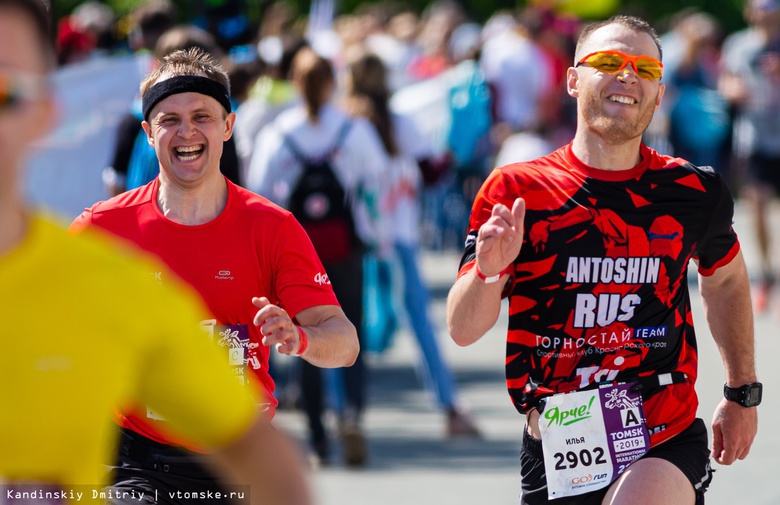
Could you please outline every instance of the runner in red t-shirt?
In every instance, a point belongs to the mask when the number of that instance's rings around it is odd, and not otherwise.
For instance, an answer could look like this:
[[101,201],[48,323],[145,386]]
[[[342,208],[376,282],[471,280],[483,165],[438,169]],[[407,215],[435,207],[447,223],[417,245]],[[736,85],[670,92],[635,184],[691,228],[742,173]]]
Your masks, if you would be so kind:
[[522,504],[592,504],[608,503],[659,504],[700,504],[711,477],[706,426],[696,415],[697,350],[688,291],[687,268],[691,259],[698,263],[700,285],[710,328],[723,357],[729,389],[714,415],[712,456],[722,465],[746,457],[758,427],[756,411],[761,386],[756,380],[748,275],[732,225],[733,201],[724,181],[712,169],[695,167],[684,160],[661,155],[641,143],[641,137],[663,97],[661,50],[655,30],[639,18],[620,16],[586,27],[577,43],[576,65],[567,71],[568,94],[578,99],[578,126],[572,143],[547,156],[493,170],[475,199],[460,274],[448,297],[448,326],[457,344],[471,345],[496,323],[502,297],[509,297],[506,370],[508,392],[516,408],[527,417],[521,456]]
[[[226,361],[233,366],[237,381],[261,388],[268,403],[264,406],[270,417],[274,414],[273,381],[268,372],[269,348],[274,345],[279,353],[299,356],[318,367],[335,367],[352,365],[359,351],[356,331],[339,306],[327,276],[305,231],[289,212],[232,183],[221,174],[219,164],[223,142],[230,138],[236,115],[230,111],[228,75],[204,52],[194,50],[173,52],[141,83],[145,120],[142,124],[162,166],[159,177],[145,186],[94,205],[75,220],[71,228],[76,230],[94,226],[103,228],[159,256],[173,272],[194,286],[209,307],[212,318],[201,322],[204,331],[225,348]],[[123,436],[118,466],[114,470],[114,496],[123,496],[119,491],[139,491],[214,493],[215,479],[200,464],[202,457],[181,447],[199,450],[166,434],[165,420],[142,404],[118,414]],[[160,272],[150,272],[161,284],[167,281]]]

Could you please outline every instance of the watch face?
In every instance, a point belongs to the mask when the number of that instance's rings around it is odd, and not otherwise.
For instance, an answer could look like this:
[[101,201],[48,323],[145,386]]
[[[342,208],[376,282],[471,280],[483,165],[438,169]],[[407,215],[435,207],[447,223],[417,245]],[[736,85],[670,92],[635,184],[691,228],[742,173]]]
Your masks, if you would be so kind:
[[755,406],[760,404],[762,397],[762,386],[759,384],[754,384],[749,387],[745,400],[746,406]]

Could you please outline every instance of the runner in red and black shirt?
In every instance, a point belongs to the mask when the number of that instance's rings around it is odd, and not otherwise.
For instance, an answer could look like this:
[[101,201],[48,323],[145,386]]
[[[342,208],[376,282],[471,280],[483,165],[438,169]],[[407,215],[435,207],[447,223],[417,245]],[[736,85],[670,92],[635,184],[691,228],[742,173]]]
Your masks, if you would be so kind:
[[573,155],[571,144],[533,162],[506,166],[494,171],[477,196],[460,276],[467,275],[474,265],[478,228],[490,218],[495,203],[511,206],[516,195],[523,195],[526,206],[524,244],[506,279],[505,292],[510,298],[507,344],[507,385],[514,404],[522,413],[535,406],[540,398],[559,392],[575,391],[596,382],[642,377],[667,372],[682,372],[690,379],[672,387],[653,387],[645,390],[645,406],[654,444],[662,442],[688,427],[695,417],[697,404],[693,388],[697,359],[687,280],[687,266],[691,259],[698,259],[700,272],[705,276],[734,259],[740,248],[731,226],[733,203],[720,175],[659,154],[643,145],[641,163],[628,171],[608,171],[587,167]]
[[[724,358],[728,386],[737,387],[756,382],[748,276],[732,224],[733,200],[722,178],[710,168],[699,168],[682,159],[663,156],[641,143],[641,136],[662,98],[660,50],[654,30],[638,18],[617,17],[584,30],[577,48],[577,65],[568,70],[568,92],[578,99],[578,128],[572,143],[536,160],[504,166],[492,172],[476,197],[458,279],[448,298],[448,323],[454,341],[465,346],[479,339],[496,322],[502,297],[509,297],[506,372],[508,390],[516,409],[529,416],[522,456],[523,503],[598,503],[626,492],[632,503],[700,503],[711,476],[706,428],[696,416],[698,402],[694,388],[697,372],[697,350],[686,274],[691,260],[696,261],[709,325]],[[638,400],[625,403],[623,413],[641,403],[644,439],[624,422],[618,431],[610,431],[608,420],[598,425],[615,445],[629,432],[638,459],[615,457],[615,471],[601,473],[603,484],[581,484],[581,477],[570,478],[565,472],[579,464],[579,474],[602,449],[590,435],[563,437],[560,451],[549,432],[568,393],[613,387],[627,382]],[[712,456],[723,465],[746,456],[756,431],[756,410],[724,400],[715,414]],[[574,418],[586,411],[575,404],[567,413]],[[657,476],[658,489],[648,487],[649,474]],[[551,472],[565,482],[558,487],[550,478]],[[618,391],[605,393],[609,399],[620,395]],[[646,498],[633,496],[640,489]]]

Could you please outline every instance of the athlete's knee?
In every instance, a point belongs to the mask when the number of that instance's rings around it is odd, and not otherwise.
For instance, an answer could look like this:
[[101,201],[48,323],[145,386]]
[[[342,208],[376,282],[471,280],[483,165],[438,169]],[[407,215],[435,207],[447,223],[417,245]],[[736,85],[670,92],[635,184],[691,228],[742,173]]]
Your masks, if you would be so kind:
[[646,457],[633,462],[625,471],[611,486],[601,505],[694,505],[696,497],[693,486],[683,472],[671,462],[660,458]]

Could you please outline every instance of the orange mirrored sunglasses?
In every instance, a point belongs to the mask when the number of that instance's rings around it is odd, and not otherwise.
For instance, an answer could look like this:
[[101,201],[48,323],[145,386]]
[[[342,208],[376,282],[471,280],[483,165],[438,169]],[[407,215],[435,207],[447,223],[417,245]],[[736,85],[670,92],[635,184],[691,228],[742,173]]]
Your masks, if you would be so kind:
[[660,80],[663,74],[663,64],[657,59],[644,55],[632,56],[619,51],[598,51],[589,54],[579,60],[576,66],[587,64],[589,66],[601,72],[612,74],[616,74],[622,70],[630,63],[639,77],[649,80]]

